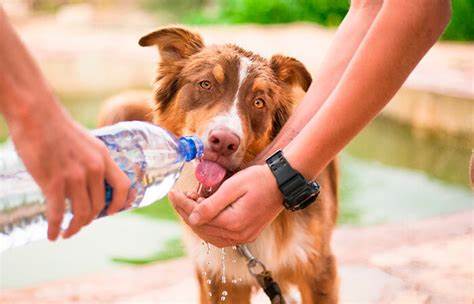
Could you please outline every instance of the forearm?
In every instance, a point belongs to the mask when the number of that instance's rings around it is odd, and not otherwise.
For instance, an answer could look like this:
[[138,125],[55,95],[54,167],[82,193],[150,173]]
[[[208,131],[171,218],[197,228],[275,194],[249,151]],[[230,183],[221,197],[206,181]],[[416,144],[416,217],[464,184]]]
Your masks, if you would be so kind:
[[450,14],[450,1],[386,1],[373,24],[337,86],[318,112],[291,143],[283,151],[291,163],[307,177],[313,178],[318,175],[325,166],[383,107],[394,95],[417,64],[441,34],[449,20]]
[[0,113],[3,114],[9,126],[14,121],[23,121],[22,117],[45,111],[58,113],[62,110],[54,97],[40,70],[31,56],[9,23],[6,15],[1,7],[0,8],[0,81]]
[[319,68],[317,78],[310,87],[304,98],[295,109],[293,113],[278,135],[273,141],[257,158],[261,162],[276,150],[284,147],[291,141],[316,113],[328,97],[337,84],[376,16],[382,5],[382,0],[352,0],[350,9],[337,31]]

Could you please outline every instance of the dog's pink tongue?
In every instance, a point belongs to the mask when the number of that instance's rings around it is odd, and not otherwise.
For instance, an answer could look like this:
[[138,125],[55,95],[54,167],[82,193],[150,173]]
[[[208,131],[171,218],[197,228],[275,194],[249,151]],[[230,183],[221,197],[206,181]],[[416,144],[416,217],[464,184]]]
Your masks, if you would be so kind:
[[214,162],[206,160],[202,160],[198,165],[195,171],[195,175],[198,180],[203,186],[207,188],[216,186],[222,182],[226,174],[226,169],[220,165]]

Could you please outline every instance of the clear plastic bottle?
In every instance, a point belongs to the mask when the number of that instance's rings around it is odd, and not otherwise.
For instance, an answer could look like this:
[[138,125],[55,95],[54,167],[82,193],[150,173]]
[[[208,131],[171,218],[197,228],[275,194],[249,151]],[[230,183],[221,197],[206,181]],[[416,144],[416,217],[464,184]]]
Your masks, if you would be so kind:
[[[135,198],[130,209],[145,207],[162,198],[168,193],[179,176],[185,162],[201,157],[203,152],[203,145],[200,139],[194,136],[182,137],[178,139],[167,131],[157,126],[143,122],[124,122],[94,130],[93,134],[105,143],[113,159],[128,176],[132,182],[131,191],[135,191]],[[12,147],[6,147],[0,153],[0,252],[10,248],[18,246],[47,237],[46,203],[41,191],[27,171]],[[62,223],[63,230],[67,227],[73,216],[68,208]],[[113,191],[108,185],[104,184],[106,188],[106,209],[113,195]],[[106,213],[102,212],[99,218]]]

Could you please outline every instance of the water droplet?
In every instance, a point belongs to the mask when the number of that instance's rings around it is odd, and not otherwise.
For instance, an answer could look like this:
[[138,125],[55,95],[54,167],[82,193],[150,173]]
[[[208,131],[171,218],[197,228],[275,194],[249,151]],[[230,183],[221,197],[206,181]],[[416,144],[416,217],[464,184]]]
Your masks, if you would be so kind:
[[[202,244],[205,244],[207,247],[206,253],[207,255],[207,260],[206,264],[207,264],[209,270],[209,268],[211,264],[210,259],[210,247],[209,243],[205,242]],[[211,279],[208,279],[206,270],[205,272],[204,270],[202,273],[204,277],[204,280],[210,285],[212,283]],[[212,297],[212,292],[208,292],[209,297]]]
[[221,296],[220,300],[223,302],[227,299],[226,298],[225,296]]
[[228,294],[228,293],[225,289],[222,293],[223,296],[227,296]]
[[226,282],[226,270],[225,259],[226,253],[225,248],[222,248],[221,251],[221,262],[222,272],[221,281],[224,285]]
[[232,284],[237,284],[237,280],[234,278],[233,280],[232,278],[232,282],[231,280]]

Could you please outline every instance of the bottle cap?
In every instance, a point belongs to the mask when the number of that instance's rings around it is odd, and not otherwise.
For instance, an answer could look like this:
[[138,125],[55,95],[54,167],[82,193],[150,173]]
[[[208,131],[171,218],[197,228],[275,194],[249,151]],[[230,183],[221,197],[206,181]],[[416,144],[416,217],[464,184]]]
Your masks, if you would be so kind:
[[203,143],[198,137],[194,136],[184,136],[179,139],[179,149],[181,153],[181,154],[185,159],[188,162],[196,158],[198,158],[202,157],[204,151],[204,147]]

